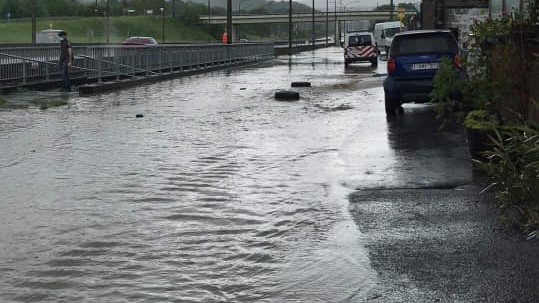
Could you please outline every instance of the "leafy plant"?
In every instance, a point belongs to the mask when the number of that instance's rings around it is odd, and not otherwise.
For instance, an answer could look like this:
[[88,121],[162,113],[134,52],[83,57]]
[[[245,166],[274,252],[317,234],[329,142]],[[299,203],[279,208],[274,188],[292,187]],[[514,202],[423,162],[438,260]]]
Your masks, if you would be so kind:
[[486,110],[473,110],[468,113],[464,122],[464,125],[468,128],[476,129],[481,130],[494,130],[499,124],[499,119],[488,111]]
[[0,97],[0,107],[5,105],[7,102],[4,98]]
[[503,212],[502,218],[508,223],[515,224],[524,230],[533,233],[539,225],[539,130],[525,126],[517,127],[506,127],[501,130],[494,130],[495,135],[491,138],[493,143],[493,148],[485,153],[487,160],[483,161],[475,160],[476,165],[481,169],[487,172],[492,183],[489,187],[495,189],[496,198]]
[[459,78],[458,72],[454,66],[453,62],[448,58],[443,58],[440,64],[440,67],[433,81],[433,90],[430,95],[430,101],[436,104],[437,118],[443,120],[441,128],[445,127],[449,121],[462,118],[457,114],[462,107],[462,93],[465,87],[465,81]]

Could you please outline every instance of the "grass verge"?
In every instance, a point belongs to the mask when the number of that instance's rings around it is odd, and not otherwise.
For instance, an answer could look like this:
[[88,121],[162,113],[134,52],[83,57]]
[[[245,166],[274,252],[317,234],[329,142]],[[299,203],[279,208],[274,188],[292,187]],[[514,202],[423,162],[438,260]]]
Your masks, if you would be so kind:
[[[51,18],[47,20],[38,20],[36,26],[37,32],[51,28],[65,30],[68,34],[69,38],[72,43],[106,43],[106,20],[102,17],[82,17],[74,19],[59,19]],[[110,24],[109,39],[111,43],[117,43],[122,41],[129,36],[150,36],[156,38],[161,44],[163,34],[162,21],[161,17],[153,16],[120,16],[111,18]],[[210,42],[207,30],[202,26],[192,26],[184,24],[182,21],[168,18],[165,21],[165,37],[167,43],[192,42]],[[0,23],[0,43],[31,43],[32,31],[31,21],[14,21],[8,22]]]

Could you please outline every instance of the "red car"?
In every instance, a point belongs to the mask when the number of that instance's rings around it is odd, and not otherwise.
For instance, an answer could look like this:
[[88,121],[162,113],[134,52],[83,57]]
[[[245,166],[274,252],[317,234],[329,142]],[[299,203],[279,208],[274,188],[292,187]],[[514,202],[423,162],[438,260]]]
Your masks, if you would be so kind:
[[123,45],[156,45],[159,43],[152,37],[130,37],[120,43]]

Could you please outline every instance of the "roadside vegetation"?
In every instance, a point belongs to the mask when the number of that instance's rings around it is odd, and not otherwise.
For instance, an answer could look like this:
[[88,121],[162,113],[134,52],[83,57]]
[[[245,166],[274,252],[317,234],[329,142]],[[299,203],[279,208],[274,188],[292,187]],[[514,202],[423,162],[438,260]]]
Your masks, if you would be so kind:
[[[106,19],[102,17],[83,17],[75,19],[57,19],[51,18],[47,20],[38,20],[36,26],[39,31],[50,28],[66,30],[72,43],[106,43]],[[109,38],[111,43],[118,43],[131,36],[152,36],[162,43],[162,29],[161,18],[154,16],[136,16],[126,17],[122,16],[110,18],[110,36]],[[207,29],[185,25],[183,21],[170,19],[166,19],[165,30],[165,34],[166,42],[207,42],[211,40]],[[3,34],[0,37],[0,43],[31,43],[31,21],[27,20],[23,21],[6,23],[0,23],[0,30]]]
[[[208,16],[208,5],[177,0],[172,7],[172,1],[166,1],[164,16],[160,12],[161,1],[128,0],[124,1],[110,1],[109,18],[110,22],[109,43],[118,43],[130,36],[150,36],[156,38],[159,43],[163,43],[163,20],[165,27],[165,43],[198,43],[221,42],[221,37],[225,29],[225,25],[209,25],[200,21],[200,16]],[[50,28],[66,30],[72,43],[107,43],[106,29],[107,22],[105,1],[85,3],[68,0],[36,0],[36,32]],[[0,43],[32,43],[32,0],[0,0]],[[239,26],[240,37],[252,41],[288,40],[288,24],[252,24]],[[287,13],[289,3],[254,0],[243,3],[239,12],[235,10],[237,1],[233,5],[235,14],[264,14]],[[296,24],[294,31],[294,39],[311,39],[311,24]],[[226,9],[212,2],[209,12],[211,16],[226,16]],[[303,4],[294,2],[293,7],[294,12],[311,12],[311,8]],[[325,34],[325,24],[316,24],[316,33]]]
[[436,78],[431,100],[437,105],[438,115],[444,122],[458,120],[464,123],[467,130],[468,140],[475,167],[486,174],[489,184],[485,190],[493,190],[499,206],[502,211],[502,219],[511,225],[519,228],[531,238],[535,238],[539,224],[539,105],[533,95],[537,90],[537,73],[539,73],[539,26],[537,13],[539,8],[539,0],[528,0],[530,11],[525,15],[512,15],[476,23],[472,28],[473,38],[469,59],[466,65],[470,77],[469,81],[458,80],[455,76],[453,62],[444,61]]
[[45,110],[49,108],[57,107],[66,105],[68,104],[67,99],[67,97],[63,97],[59,96],[60,97],[48,97],[35,99],[31,101],[32,104],[39,107],[41,110]]

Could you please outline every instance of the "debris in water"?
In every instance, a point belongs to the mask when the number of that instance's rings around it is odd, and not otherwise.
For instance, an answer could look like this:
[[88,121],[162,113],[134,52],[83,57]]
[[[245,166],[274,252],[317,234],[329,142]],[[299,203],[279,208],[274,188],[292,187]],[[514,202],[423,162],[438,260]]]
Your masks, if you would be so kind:
[[331,111],[346,110],[353,109],[353,107],[347,104],[342,104],[338,106],[334,107],[330,107],[317,104],[315,106],[323,110],[327,111]]
[[275,99],[278,100],[284,101],[299,100],[300,96],[299,92],[291,91],[278,91],[276,92],[275,93]]
[[136,118],[141,118],[145,116],[142,114],[136,114]]
[[311,87],[311,82],[303,81],[299,81],[297,82],[293,82],[291,83],[291,87]]

